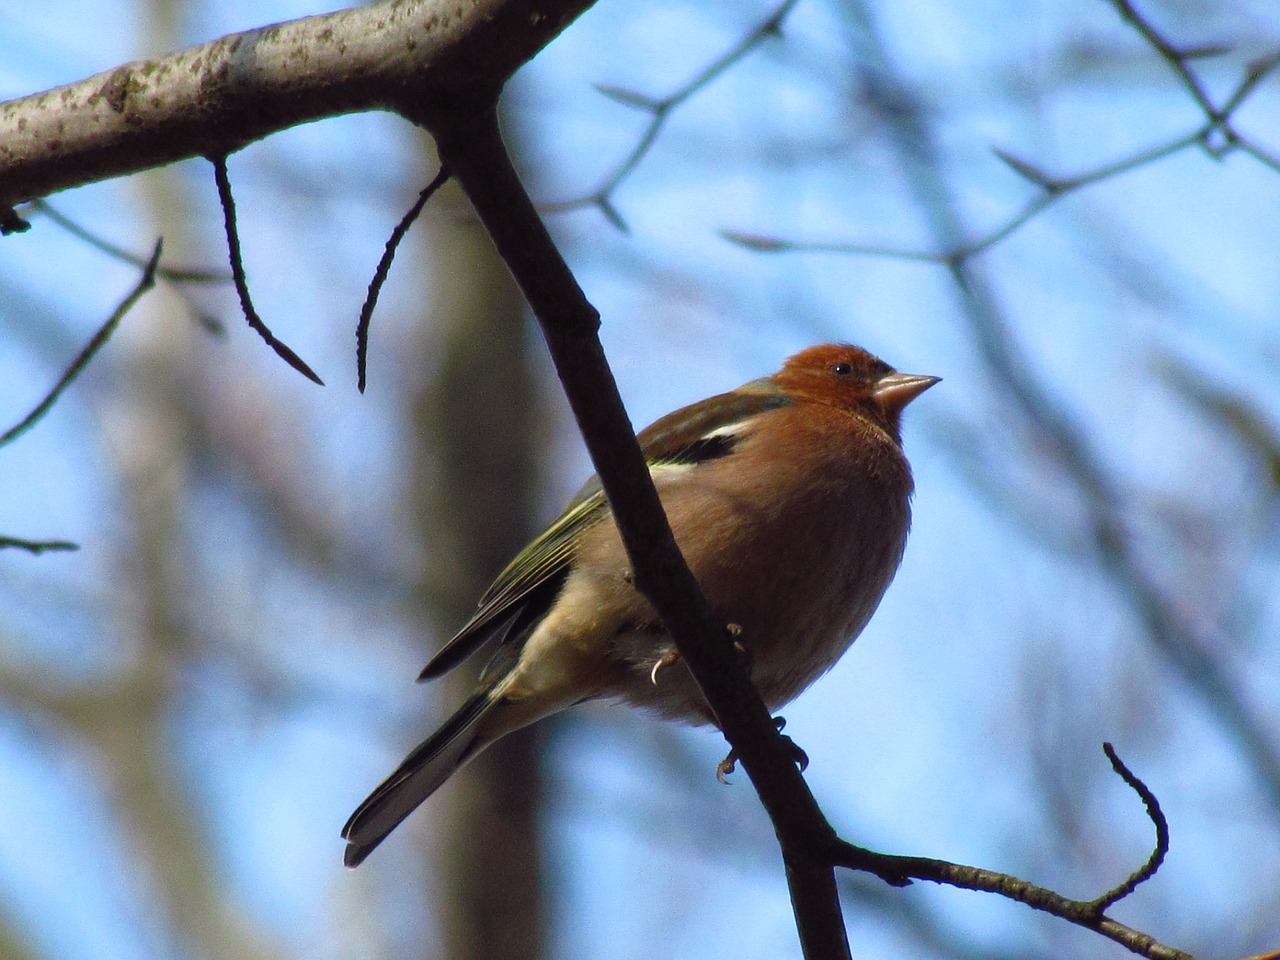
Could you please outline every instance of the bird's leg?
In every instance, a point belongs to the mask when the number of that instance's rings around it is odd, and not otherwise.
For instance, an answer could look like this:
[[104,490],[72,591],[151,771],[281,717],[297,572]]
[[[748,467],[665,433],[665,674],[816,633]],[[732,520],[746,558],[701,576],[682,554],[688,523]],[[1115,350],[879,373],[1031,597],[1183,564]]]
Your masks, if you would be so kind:
[[[727,634],[732,641],[733,650],[743,670],[750,677],[753,667],[753,656],[751,652],[739,639],[743,632],[741,625],[734,623],[728,623],[725,628]],[[722,761],[716,767],[716,779],[723,784],[728,784],[727,776],[736,770],[737,754],[732,748]]]
[[[737,639],[742,633],[741,625],[731,623],[726,625],[726,632],[733,640],[733,645],[735,652],[746,671],[750,674],[752,659],[750,651]],[[656,686],[660,674],[681,660],[681,654],[673,647],[668,649],[654,662],[650,675],[651,683]]]
[[[716,779],[723,784],[728,784],[726,777],[734,772],[738,758],[735,750],[731,749],[724,759],[719,763],[716,769]],[[797,764],[802,773],[810,763],[806,752],[796,744],[791,738],[784,735],[783,739],[792,755],[793,762]],[[778,716],[772,718],[777,730],[780,734],[786,724],[785,718]]]
[[736,751],[731,749],[721,762],[717,765],[716,772],[716,778],[721,784],[730,785],[726,777],[735,771],[737,759]]

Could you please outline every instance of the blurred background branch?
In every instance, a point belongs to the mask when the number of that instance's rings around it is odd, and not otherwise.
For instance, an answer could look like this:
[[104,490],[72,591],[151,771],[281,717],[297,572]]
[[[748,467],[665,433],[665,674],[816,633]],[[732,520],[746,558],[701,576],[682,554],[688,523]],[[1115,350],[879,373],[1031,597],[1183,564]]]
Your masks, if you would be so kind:
[[[1268,5],[1140,4],[1130,24],[1101,4],[969,10],[819,0],[791,5],[683,4],[591,10],[508,90],[507,135],[539,196],[587,197],[649,140],[607,196],[631,233],[570,210],[551,224],[605,321],[606,345],[637,423],[774,368],[779,358],[815,338],[860,341],[902,367],[945,376],[936,404],[906,425],[919,493],[908,560],[872,626],[837,669],[788,710],[789,730],[814,758],[807,776],[842,836],[882,849],[927,850],[1093,896],[1146,856],[1150,833],[1094,754],[1111,738],[1166,805],[1172,848],[1160,875],[1123,903],[1126,923],[1201,955],[1245,957],[1276,947],[1280,867],[1258,854],[1280,842],[1275,776],[1277,583],[1275,251],[1278,20]],[[24,442],[4,447],[0,529],[52,531],[84,545],[77,554],[0,551],[0,804],[22,828],[0,842],[0,951],[43,957],[233,956],[430,957],[485,955],[783,957],[798,950],[767,827],[749,790],[719,787],[707,772],[722,751],[716,738],[592,706],[431,802],[402,842],[355,875],[340,871],[337,830],[355,800],[457,698],[409,682],[512,545],[552,514],[589,470],[557,397],[533,389],[550,371],[469,213],[434,200],[389,275],[369,341],[369,393],[354,401],[349,334],[385,239],[434,165],[420,137],[384,116],[301,126],[242,151],[233,166],[242,240],[264,317],[332,382],[325,392],[289,382],[238,323],[211,339],[189,318],[238,312],[226,283],[162,283]],[[32,231],[6,239],[1,281],[6,409],[26,409],[93,333],[104,295],[136,282],[136,268],[31,210]],[[67,11],[4,10],[6,97],[299,13],[298,9],[193,3]],[[1114,956],[1097,937],[959,892],[841,879],[854,954],[900,957]],[[60,196],[57,213],[128,252],[163,234],[172,264],[219,263],[218,214],[204,163]],[[866,237],[911,257],[763,256],[717,237],[727,223],[763,238]],[[660,121],[595,91],[659,91],[705,75]],[[102,17],[140,26],[106,35]]]

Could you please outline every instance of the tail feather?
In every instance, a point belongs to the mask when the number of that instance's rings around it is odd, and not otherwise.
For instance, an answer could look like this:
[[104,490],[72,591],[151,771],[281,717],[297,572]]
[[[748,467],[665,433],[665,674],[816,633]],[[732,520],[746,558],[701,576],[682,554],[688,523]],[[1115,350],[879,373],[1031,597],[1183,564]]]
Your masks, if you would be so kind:
[[439,730],[413,750],[403,763],[360,804],[343,828],[342,837],[348,841],[343,863],[349,867],[358,866],[394,828],[488,742],[480,740],[477,724],[499,701],[487,691],[481,691],[470,698]]

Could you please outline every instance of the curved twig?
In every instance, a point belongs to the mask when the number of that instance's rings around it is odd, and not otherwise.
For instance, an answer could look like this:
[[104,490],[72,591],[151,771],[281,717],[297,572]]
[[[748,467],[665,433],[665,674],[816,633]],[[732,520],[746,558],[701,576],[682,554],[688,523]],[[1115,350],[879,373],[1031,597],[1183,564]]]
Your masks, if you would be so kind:
[[366,298],[360,312],[356,333],[358,389],[361,393],[365,392],[368,333],[372,315],[399,245],[431,197],[450,177],[448,169],[443,163],[435,177],[420,193],[416,201],[392,231],[368,288]]
[[1156,845],[1147,862],[1121,884],[1092,901],[1099,916],[1109,907],[1130,894],[1139,885],[1155,875],[1169,850],[1169,828],[1156,796],[1120,759],[1111,743],[1104,741],[1103,748],[1115,771],[1142,799],[1156,832]]
[[252,303],[244,269],[237,226],[236,212],[226,165],[226,155],[208,157],[213,166],[219,198],[223,210],[229,257],[232,276],[245,318],[252,329],[257,332],[273,351],[292,367],[317,384],[323,386],[323,382],[313,370],[289,347],[275,336],[258,314]]

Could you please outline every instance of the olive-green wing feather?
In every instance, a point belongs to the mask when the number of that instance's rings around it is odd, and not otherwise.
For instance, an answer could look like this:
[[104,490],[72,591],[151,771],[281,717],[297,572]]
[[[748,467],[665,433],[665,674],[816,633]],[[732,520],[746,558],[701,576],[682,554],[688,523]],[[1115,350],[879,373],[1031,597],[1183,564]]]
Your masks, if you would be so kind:
[[[527,636],[527,628],[541,618],[552,605],[570,569],[581,532],[608,517],[608,506],[597,476],[592,476],[569,504],[565,511],[503,570],[481,598],[477,612],[422,670],[419,680],[436,678],[460,663],[492,638],[506,643],[510,638]],[[650,465],[693,465],[730,454],[739,437],[733,428],[760,414],[784,406],[791,402],[768,379],[752,382],[735,391],[704,400],[663,417],[637,435],[642,451]]]
[[491,638],[505,639],[542,615],[554,600],[572,561],[577,540],[582,531],[605,518],[604,495],[598,489],[584,497],[581,493],[550,526],[511,561],[482,596],[476,613],[432,659],[419,675],[419,680],[432,679],[450,670]]

